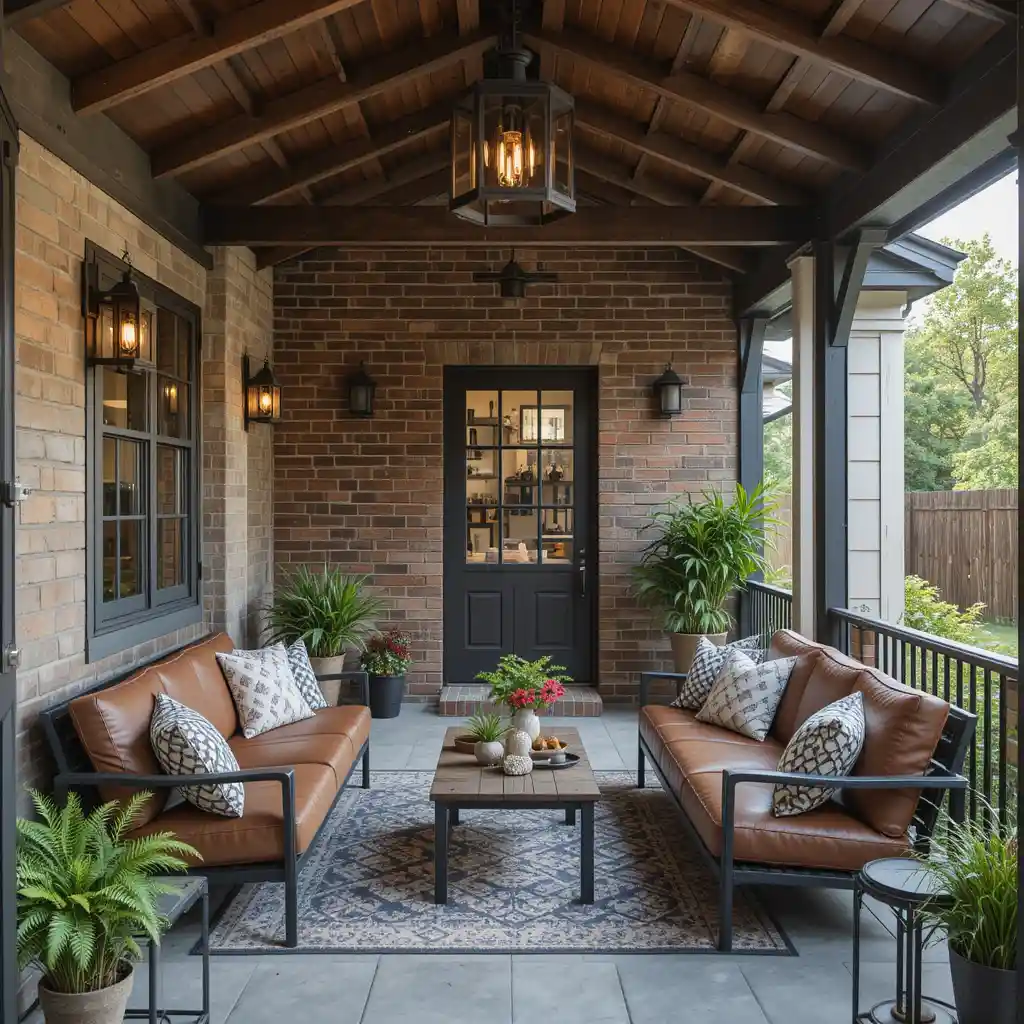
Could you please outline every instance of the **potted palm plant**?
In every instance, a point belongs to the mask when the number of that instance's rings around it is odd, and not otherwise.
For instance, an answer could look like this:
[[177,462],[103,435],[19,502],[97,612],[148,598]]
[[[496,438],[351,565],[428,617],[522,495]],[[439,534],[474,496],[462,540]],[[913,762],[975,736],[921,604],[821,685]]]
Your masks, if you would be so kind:
[[400,714],[405,688],[405,673],[411,661],[411,638],[407,634],[395,628],[371,638],[360,657],[360,665],[369,675],[369,704],[372,718],[394,718]]
[[1018,859],[1016,830],[994,831],[975,823],[951,824],[941,852],[926,862],[926,869],[932,874],[937,897],[929,912],[946,933],[954,996],[959,1024],[1014,1024],[1017,1020],[1017,970]]
[[[304,642],[314,671],[319,679],[338,675],[343,671],[346,654],[352,650],[361,652],[376,631],[375,620],[384,612],[384,604],[378,597],[366,592],[367,577],[351,576],[325,565],[323,571],[313,571],[303,565],[286,574],[266,612],[265,641],[269,644],[281,642],[287,646],[300,639]],[[331,706],[337,703],[341,681],[336,679],[321,683],[325,698]]]
[[634,567],[634,589],[641,602],[660,611],[671,642],[675,671],[688,672],[701,635],[718,644],[724,643],[732,620],[726,605],[733,592],[744,585],[749,577],[767,566],[763,553],[766,526],[775,524],[775,503],[770,501],[762,484],[749,493],[738,483],[731,503],[720,492],[706,491],[697,502],[690,495],[654,512],[646,527],[656,534],[643,550],[638,565]]
[[478,763],[485,765],[497,764],[503,759],[504,753],[503,737],[509,728],[496,713],[477,713],[469,718],[467,725],[467,736],[472,739],[474,746],[473,752]]
[[41,820],[17,821],[17,949],[20,969],[34,964],[43,974],[38,993],[46,1024],[121,1024],[132,986],[133,962],[140,958],[139,935],[158,941],[167,923],[157,912],[159,896],[174,890],[151,876],[186,870],[186,857],[200,859],[196,850],[165,832],[131,840],[125,838],[150,793],[135,794],[122,809],[117,803],[106,804],[85,815],[77,795],[72,794],[63,808],[38,793],[31,794]]

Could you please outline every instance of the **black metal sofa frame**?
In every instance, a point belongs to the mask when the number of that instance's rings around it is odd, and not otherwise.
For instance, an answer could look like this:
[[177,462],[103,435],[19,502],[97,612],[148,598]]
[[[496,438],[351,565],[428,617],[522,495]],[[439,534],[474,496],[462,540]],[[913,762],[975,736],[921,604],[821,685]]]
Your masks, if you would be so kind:
[[[637,787],[644,788],[646,761],[650,762],[666,792],[670,794],[680,810],[687,829],[718,882],[719,894],[719,921],[718,950],[727,952],[732,950],[732,913],[735,888],[740,885],[767,885],[855,889],[857,872],[779,867],[733,861],[735,790],[739,784],[790,782],[835,785],[835,778],[775,771],[723,771],[722,822],[723,838],[721,856],[710,851],[689,819],[638,728]],[[843,780],[842,789],[892,789],[913,787],[922,791],[913,819],[913,847],[918,852],[927,855],[944,798],[948,792],[950,798],[949,815],[955,821],[963,821],[968,780],[960,774],[974,734],[977,716],[952,705],[948,718],[927,775],[906,777],[850,776]],[[674,681],[678,691],[687,674],[668,672],[649,672],[640,674],[640,708],[650,704],[650,685],[656,680]]]
[[[306,850],[297,852],[294,767],[244,769],[236,772],[210,773],[183,776],[100,773],[93,769],[71,721],[69,705],[77,697],[113,686],[145,666],[140,663],[129,672],[85,690],[68,700],[40,712],[42,727],[57,769],[53,781],[54,797],[61,804],[71,789],[79,792],[88,806],[98,803],[97,787],[104,784],[136,786],[140,789],[175,788],[194,783],[275,782],[281,785],[284,823],[284,858],[276,862],[193,868],[188,873],[207,877],[209,882],[232,886],[255,881],[283,881],[285,885],[285,947],[294,948],[298,946],[298,920],[297,887],[299,872],[330,816],[330,810]],[[357,763],[362,765],[361,788],[370,789],[370,746],[368,738],[356,756],[332,803],[331,811],[353,777]],[[369,706],[369,684],[367,674],[361,671],[340,674],[359,683],[362,705]],[[169,651],[154,659],[154,663],[176,651]]]

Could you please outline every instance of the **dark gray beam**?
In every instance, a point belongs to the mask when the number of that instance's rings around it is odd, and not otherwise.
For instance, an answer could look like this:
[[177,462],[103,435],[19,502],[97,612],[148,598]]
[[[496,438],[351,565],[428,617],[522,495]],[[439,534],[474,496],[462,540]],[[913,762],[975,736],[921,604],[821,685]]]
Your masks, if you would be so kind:
[[883,228],[866,228],[859,230],[847,258],[834,303],[829,344],[847,346],[849,339],[849,334],[868,263],[872,252],[887,241],[887,231]]

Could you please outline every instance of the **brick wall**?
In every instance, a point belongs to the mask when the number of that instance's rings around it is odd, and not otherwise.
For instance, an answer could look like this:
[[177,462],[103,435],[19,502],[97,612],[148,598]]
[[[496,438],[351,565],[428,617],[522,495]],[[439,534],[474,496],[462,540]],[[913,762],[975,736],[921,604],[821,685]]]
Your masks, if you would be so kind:
[[[729,314],[730,286],[717,272],[675,251],[519,251],[517,258],[531,268],[538,258],[561,277],[557,285],[532,287],[526,300],[515,305],[497,297],[494,286],[472,283],[472,271],[492,268],[508,258],[507,251],[431,251],[372,252],[322,250],[276,269],[274,290],[275,360],[283,391],[284,421],[275,431],[275,552],[277,563],[337,564],[352,572],[370,573],[391,602],[391,618],[416,635],[412,692],[425,697],[437,693],[442,676],[442,377],[444,365],[599,365],[600,684],[606,699],[628,699],[635,691],[637,672],[665,662],[667,641],[629,594],[629,571],[641,542],[638,532],[651,508],[675,494],[733,480],[736,472],[735,333]],[[692,380],[683,415],[669,422],[653,416],[649,386],[669,360]],[[353,419],[346,410],[345,378],[363,358],[378,383],[377,415],[369,420]]]

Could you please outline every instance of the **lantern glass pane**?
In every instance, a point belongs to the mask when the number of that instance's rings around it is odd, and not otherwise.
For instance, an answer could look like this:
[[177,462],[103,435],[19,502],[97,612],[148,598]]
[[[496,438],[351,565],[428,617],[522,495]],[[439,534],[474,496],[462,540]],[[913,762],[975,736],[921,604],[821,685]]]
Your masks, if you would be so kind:
[[528,173],[527,184],[531,187],[544,187],[546,183],[546,167],[545,163],[546,151],[548,105],[544,96],[533,99],[524,108],[526,128],[526,165]]
[[139,342],[138,359],[147,362],[152,362],[153,356],[153,345],[155,322],[155,309],[143,304],[140,309],[139,324]]
[[114,337],[114,311],[112,305],[108,303],[101,305],[96,325],[96,346],[95,355],[99,358],[111,359],[116,355]]
[[118,349],[115,355],[125,359],[134,359],[139,357],[139,335],[140,329],[137,313],[134,307],[126,303],[116,302],[114,307],[117,333]]
[[660,397],[662,412],[672,414],[681,412],[681,386],[676,384],[668,384],[660,386]]
[[574,197],[572,144],[573,122],[573,114],[572,109],[555,114],[554,121],[552,154],[554,166],[553,182],[555,191],[570,197]]
[[472,111],[457,110],[453,112],[452,129],[452,195],[456,197],[472,190],[476,184],[475,150]]

